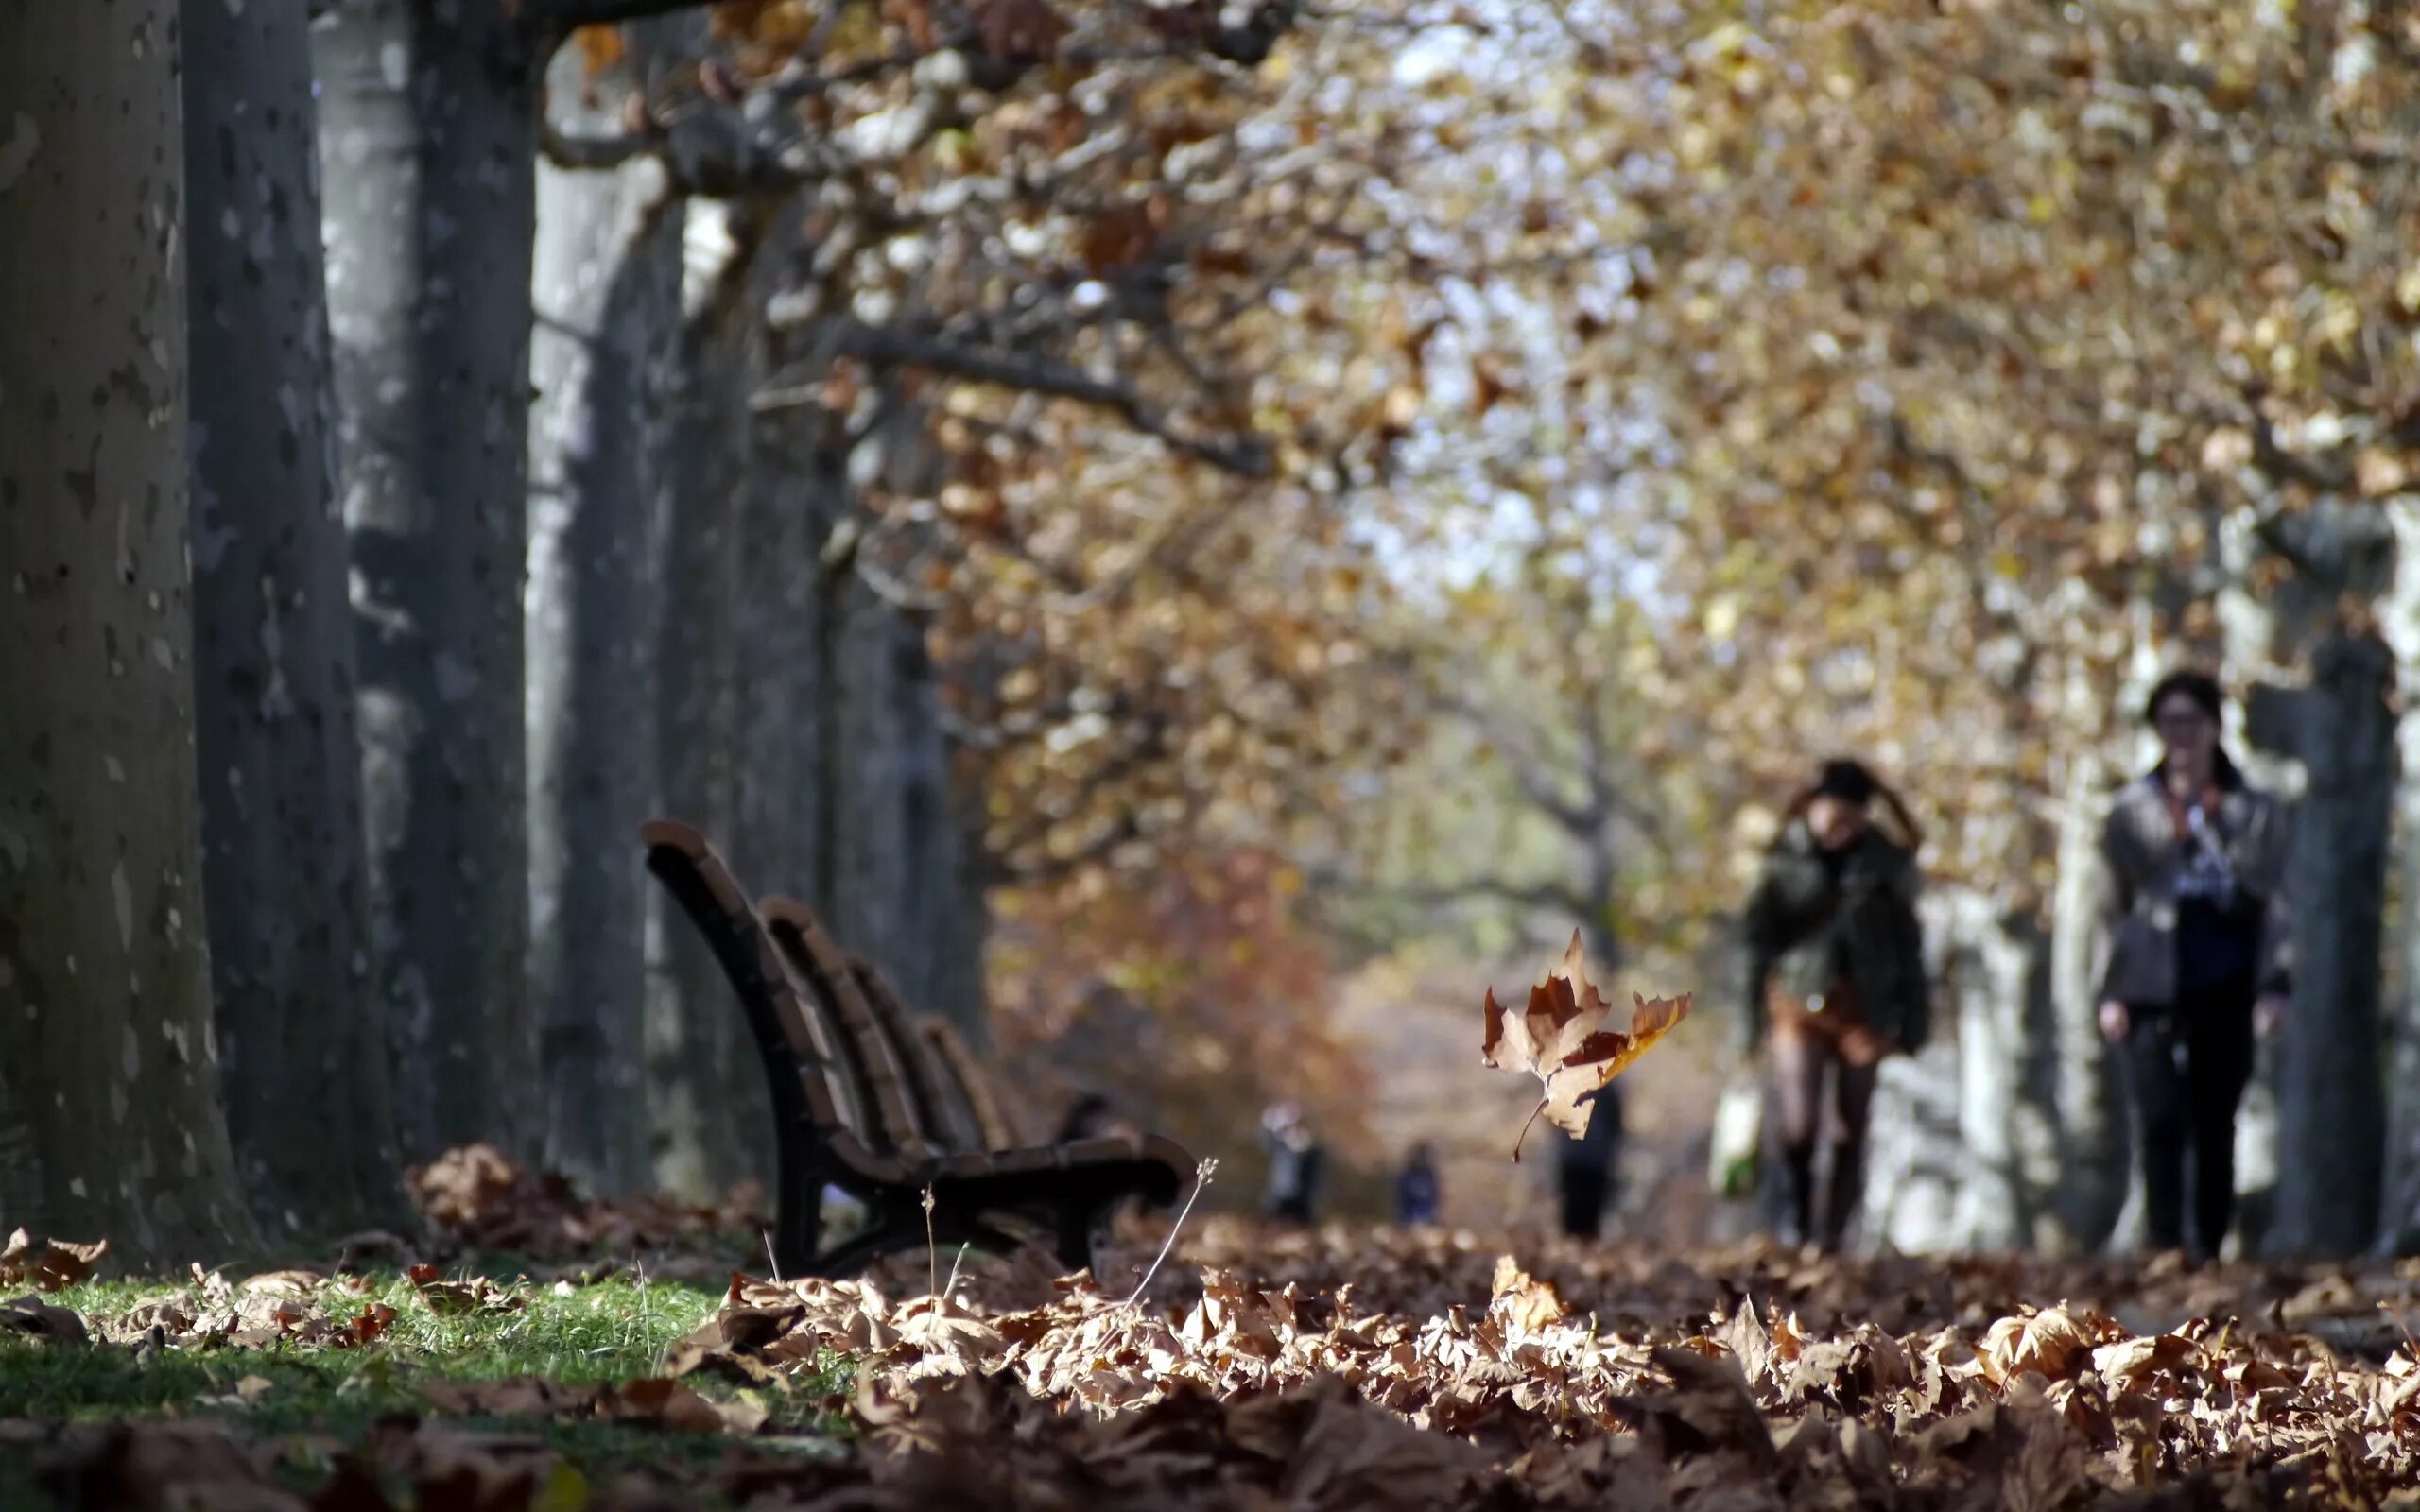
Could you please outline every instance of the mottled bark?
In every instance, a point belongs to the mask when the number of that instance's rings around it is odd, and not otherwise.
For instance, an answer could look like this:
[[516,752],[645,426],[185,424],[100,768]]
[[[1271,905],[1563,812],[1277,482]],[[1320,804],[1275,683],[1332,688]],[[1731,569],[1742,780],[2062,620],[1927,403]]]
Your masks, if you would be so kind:
[[982,1011],[983,901],[979,889],[970,891],[968,813],[952,784],[952,752],[942,725],[939,672],[928,652],[922,617],[902,616],[898,628],[898,687],[904,764],[902,827],[906,855],[905,937],[910,944],[897,966],[904,988],[920,1008],[945,1017],[977,1043],[987,1039]]
[[0,1214],[41,1234],[110,1241],[123,1260],[157,1264],[222,1259],[256,1244],[227,1137],[212,1032],[196,776],[188,537],[184,155],[180,130],[180,31],[176,0],[119,0],[111,6],[0,0]]
[[[2388,1078],[2390,1129],[2382,1211],[2377,1247],[2384,1255],[2420,1254],[2420,715],[2407,710],[2396,724],[2400,762],[2395,796],[2395,908],[2389,929],[2392,1059]],[[2393,585],[2381,607],[2381,627],[2401,667],[2420,666],[2420,497],[2405,496],[2381,504],[2395,533],[2397,564]]]
[[954,781],[948,796],[952,845],[945,885],[948,890],[947,949],[937,954],[931,1010],[950,1017],[977,1046],[987,1049],[991,1044],[985,958],[993,922],[986,883],[989,869],[981,845],[981,795]]
[[839,871],[834,904],[843,939],[896,973],[908,956],[937,948],[938,942],[910,939],[906,929],[909,858],[907,844],[907,798],[909,764],[903,727],[898,611],[858,577],[842,582],[836,594],[838,657],[834,715],[841,722],[839,792],[831,838]]
[[525,562],[532,223],[538,126],[531,71],[509,5],[338,0],[314,34],[321,96],[326,233],[345,514],[351,537],[372,892],[406,1154],[418,1160],[462,1141],[487,1139],[527,1151],[536,1080],[536,1038],[526,993],[527,887],[521,577]]
[[305,0],[265,0],[238,9],[218,0],[184,0],[186,160],[193,233],[185,242],[191,285],[194,624],[202,828],[217,1032],[230,1131],[246,1188],[264,1230],[288,1237],[397,1223],[404,1213],[381,997],[372,986],[345,535],[336,485],[315,109]]
[[[680,327],[683,215],[657,163],[644,158],[609,172],[539,168],[532,336],[531,493],[525,659],[529,821],[530,998],[541,1026],[544,1160],[596,1191],[619,1191],[651,1183],[648,1130],[644,1117],[645,873],[634,858],[632,833],[657,808],[657,743],[644,735],[653,716],[664,538],[660,464],[668,441],[669,369]],[[627,62],[594,79],[579,48],[562,48],[547,71],[550,124],[572,136],[610,134],[653,48],[652,26],[638,28]]]
[[2342,1256],[2367,1249],[2376,1234],[2386,1130],[2379,1064],[2382,909],[2394,776],[2394,727],[2387,700],[2394,673],[2390,651],[2377,640],[2339,637],[2323,644],[2313,658],[2311,685],[2301,698],[2301,751],[2308,781],[2298,819],[2290,882],[2296,925],[2296,985],[2279,1062],[2280,1164],[2274,1228],[2265,1247],[2274,1253]]
[[[654,723],[663,813],[695,824],[727,846],[738,831],[735,762],[737,697],[733,599],[737,535],[729,505],[746,477],[751,310],[745,297],[755,228],[731,226],[721,205],[692,201],[685,213],[687,261],[670,445],[665,458],[666,543],[658,660],[658,705]],[[646,1073],[654,1179],[666,1190],[702,1197],[769,1167],[769,1151],[742,1144],[744,1109],[768,1120],[761,1074],[745,1041],[737,1006],[696,932],[656,887],[647,891]],[[741,873],[746,885],[762,889],[767,879]]]
[[[813,904],[829,907],[834,900],[816,882],[816,859],[825,843],[822,797],[816,771],[829,696],[816,647],[823,604],[821,555],[834,511],[835,479],[796,410],[781,410],[758,418],[752,426],[748,475],[736,500],[737,576],[735,593],[739,704],[737,859],[762,890],[804,895]],[[865,948],[847,927],[845,913],[834,927],[852,949]]]

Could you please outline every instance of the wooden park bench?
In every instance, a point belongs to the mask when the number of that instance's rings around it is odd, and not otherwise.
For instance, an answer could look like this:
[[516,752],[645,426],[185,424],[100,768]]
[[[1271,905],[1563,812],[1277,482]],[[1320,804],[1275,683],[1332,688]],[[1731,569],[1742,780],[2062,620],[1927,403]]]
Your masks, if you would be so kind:
[[[847,1277],[886,1253],[936,1245],[1005,1253],[1029,1242],[1036,1228],[1071,1269],[1092,1264],[1095,1237],[1113,1209],[1131,1198],[1160,1208],[1175,1203],[1195,1166],[1184,1148],[1159,1136],[1097,1138],[1052,1144],[1026,1126],[1014,1103],[947,1022],[909,1012],[875,968],[841,950],[805,905],[785,898],[755,905],[700,831],[676,821],[655,820],[641,827],[648,867],[698,928],[735,993],[766,1069],[777,1133],[775,1261],[785,1276]],[[822,1194],[837,1186],[864,1206],[868,1217],[857,1232],[827,1245],[822,1230]]]

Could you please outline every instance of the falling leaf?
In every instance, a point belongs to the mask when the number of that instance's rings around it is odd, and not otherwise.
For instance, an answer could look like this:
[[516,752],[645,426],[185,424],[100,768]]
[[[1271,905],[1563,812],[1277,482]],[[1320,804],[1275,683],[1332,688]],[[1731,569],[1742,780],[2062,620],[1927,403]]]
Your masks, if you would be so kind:
[[1689,1013],[1690,995],[1651,1001],[1634,994],[1634,1015],[1626,1032],[1603,1027],[1611,1006],[1585,977],[1582,936],[1576,929],[1561,970],[1532,989],[1528,1008],[1517,1017],[1497,1004],[1491,988],[1485,1001],[1484,1063],[1492,1068],[1527,1070],[1541,1078],[1545,1095],[1517,1138],[1512,1158],[1517,1161],[1529,1128],[1539,1114],[1576,1138],[1587,1132],[1592,1107],[1581,1100],[1611,1081]]

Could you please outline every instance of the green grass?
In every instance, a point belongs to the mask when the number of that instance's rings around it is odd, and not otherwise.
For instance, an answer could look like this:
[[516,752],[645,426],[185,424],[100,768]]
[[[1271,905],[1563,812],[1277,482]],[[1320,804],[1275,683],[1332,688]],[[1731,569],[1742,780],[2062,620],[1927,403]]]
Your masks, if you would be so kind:
[[[322,1301],[331,1314],[382,1301],[397,1313],[388,1335],[369,1347],[173,1348],[140,1359],[127,1346],[51,1347],[0,1339],[0,1418],[64,1422],[180,1415],[221,1417],[259,1438],[309,1431],[353,1441],[381,1418],[400,1411],[430,1412],[414,1385],[431,1379],[471,1382],[536,1375],[569,1384],[614,1383],[662,1373],[669,1346],[718,1310],[720,1291],[631,1274],[566,1287],[527,1283],[509,1287],[524,1303],[510,1311],[448,1314],[433,1310],[407,1280],[385,1275],[365,1296]],[[592,1480],[639,1469],[681,1479],[718,1462],[735,1440],[629,1424],[470,1417],[459,1423],[538,1434]],[[754,1399],[771,1414],[770,1429],[807,1452],[831,1445],[836,1425],[821,1417],[821,1403],[847,1383],[846,1362],[834,1362],[789,1390],[758,1387]],[[97,1324],[124,1316],[143,1300],[180,1289],[172,1284],[113,1280],[79,1285],[46,1298]],[[46,1506],[27,1463],[0,1450],[0,1510]],[[709,1398],[730,1400],[739,1388],[700,1373],[688,1383]],[[237,1400],[238,1384],[251,1377],[269,1383],[248,1401]],[[513,1276],[483,1263],[477,1274]]]

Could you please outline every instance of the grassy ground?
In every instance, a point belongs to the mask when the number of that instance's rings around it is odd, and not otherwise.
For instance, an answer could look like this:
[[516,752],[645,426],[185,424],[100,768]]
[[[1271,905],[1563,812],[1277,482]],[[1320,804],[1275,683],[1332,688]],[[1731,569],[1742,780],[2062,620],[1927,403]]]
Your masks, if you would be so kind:
[[[185,1417],[226,1419],[253,1443],[291,1438],[281,1458],[307,1481],[317,1461],[397,1413],[427,1413],[431,1383],[478,1383],[533,1376],[567,1385],[612,1384],[662,1375],[669,1346],[717,1312],[720,1291],[633,1272],[590,1281],[507,1282],[519,1273],[509,1257],[488,1257],[447,1271],[493,1278],[513,1300],[510,1310],[443,1312],[411,1281],[394,1272],[370,1277],[370,1290],[345,1305],[392,1307],[392,1324],[377,1341],[347,1349],[278,1343],[260,1348],[104,1344],[89,1347],[35,1344],[0,1332],[0,1510],[51,1506],[35,1483],[41,1442],[78,1422]],[[448,1420],[473,1430],[508,1429],[540,1437],[593,1483],[641,1468],[679,1480],[684,1469],[704,1469],[725,1453],[725,1440],[642,1424],[468,1415]],[[752,1393],[782,1441],[805,1453],[829,1446],[834,1426],[820,1405],[846,1384],[843,1369],[802,1389]],[[43,1299],[78,1314],[97,1338],[113,1332],[147,1300],[179,1290],[179,1283],[112,1280],[73,1286]],[[686,1383],[710,1400],[731,1400],[743,1389],[700,1374]]]

